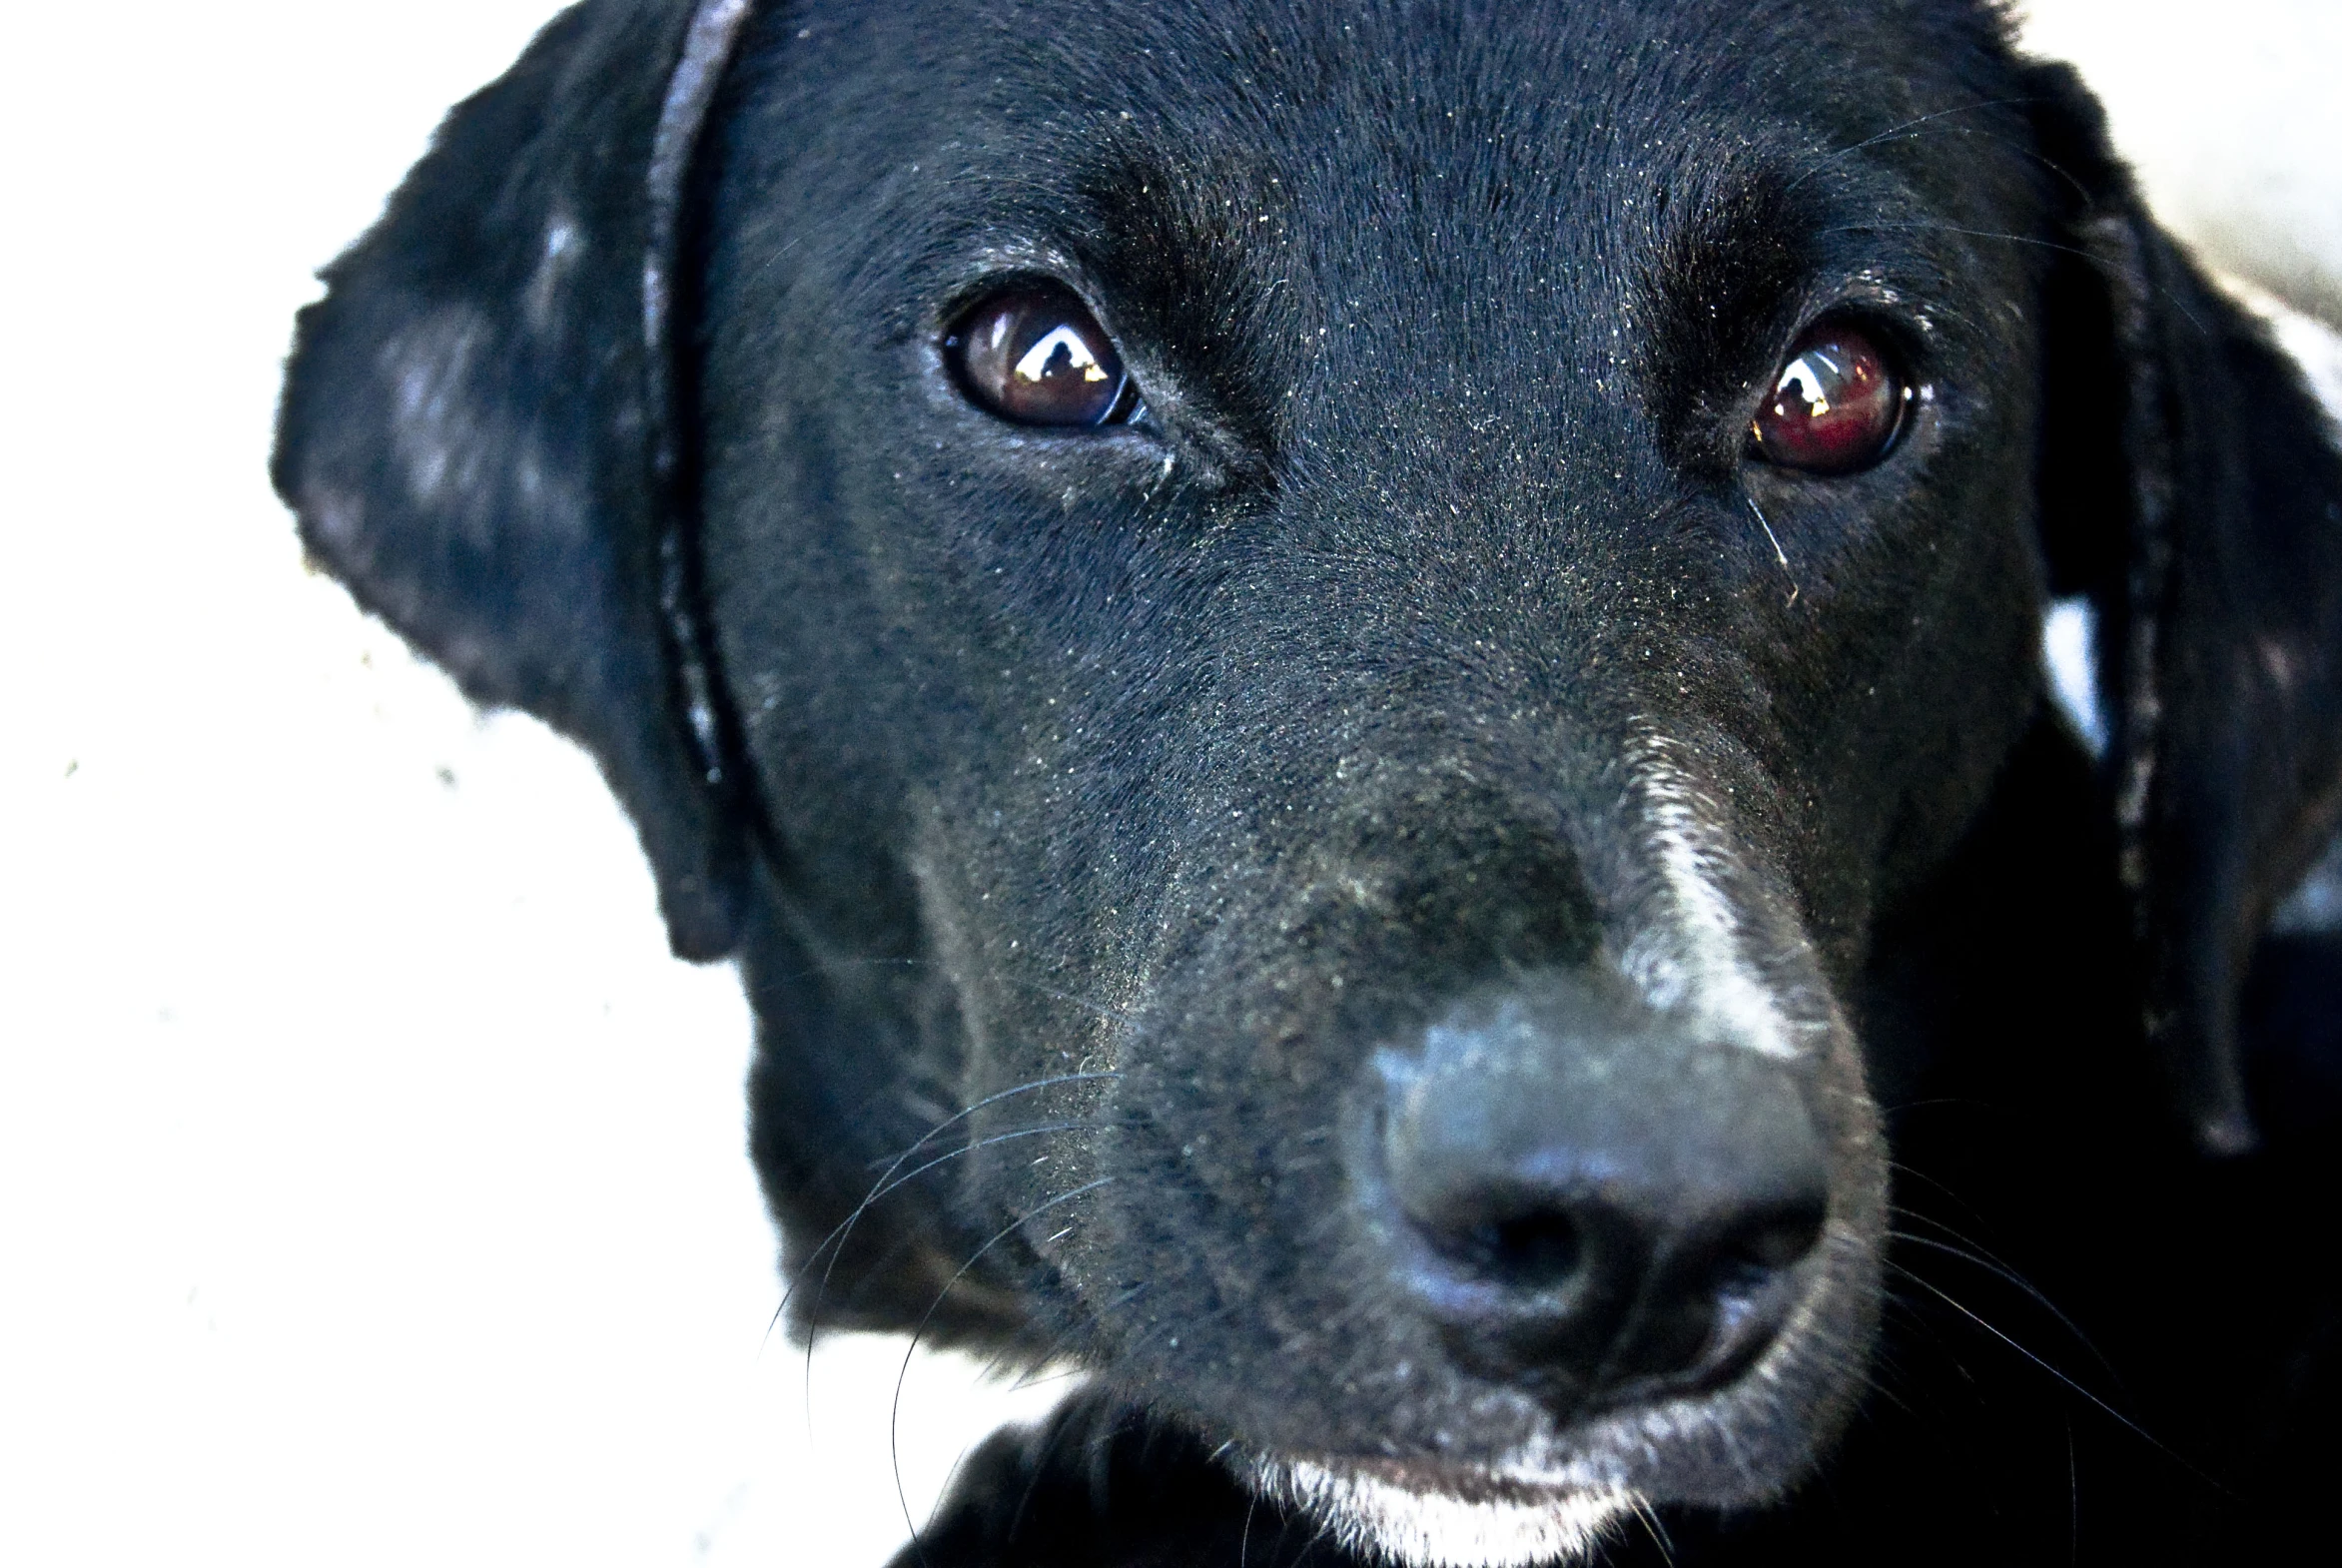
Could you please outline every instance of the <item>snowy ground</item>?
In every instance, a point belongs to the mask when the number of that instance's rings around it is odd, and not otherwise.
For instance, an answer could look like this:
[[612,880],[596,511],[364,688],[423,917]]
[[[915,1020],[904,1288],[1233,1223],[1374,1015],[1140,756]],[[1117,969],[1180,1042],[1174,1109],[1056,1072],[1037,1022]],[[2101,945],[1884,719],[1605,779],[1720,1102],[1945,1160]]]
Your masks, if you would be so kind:
[[[392,6],[130,3],[26,8],[0,63],[0,186],[9,216],[0,387],[0,1559],[29,1564],[798,1564],[876,1568],[971,1438],[1049,1395],[984,1388],[967,1363],[921,1357],[902,1410],[898,1498],[886,1416],[901,1344],[842,1340],[807,1360],[767,1329],[779,1291],[740,1129],[749,1022],[732,974],[668,962],[633,839],[580,754],[523,718],[480,718],[330,583],[307,575],[261,470],[280,353],[312,271],[366,224],[444,106],[499,70],[551,8],[540,0],[414,0]],[[2036,0],[2042,43],[2091,66],[2164,206],[2225,260],[2311,306],[2342,302],[2342,8],[2327,0],[2229,0],[2206,31],[2200,6],[2136,0]]]

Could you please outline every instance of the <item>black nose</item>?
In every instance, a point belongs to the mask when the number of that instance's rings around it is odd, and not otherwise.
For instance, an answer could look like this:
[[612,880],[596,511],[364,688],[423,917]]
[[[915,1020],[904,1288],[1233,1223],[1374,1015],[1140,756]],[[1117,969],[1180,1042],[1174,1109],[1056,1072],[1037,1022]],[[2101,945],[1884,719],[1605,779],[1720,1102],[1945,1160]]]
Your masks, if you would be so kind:
[[1546,978],[1463,1010],[1427,1031],[1418,1049],[1378,1056],[1385,1092],[1378,1157],[1396,1211],[1398,1274],[1459,1361],[1565,1409],[1639,1401],[1716,1386],[1740,1374],[1774,1337],[1799,1294],[1823,1228],[1828,1194],[1826,1161],[1792,1065],[1565,978]]

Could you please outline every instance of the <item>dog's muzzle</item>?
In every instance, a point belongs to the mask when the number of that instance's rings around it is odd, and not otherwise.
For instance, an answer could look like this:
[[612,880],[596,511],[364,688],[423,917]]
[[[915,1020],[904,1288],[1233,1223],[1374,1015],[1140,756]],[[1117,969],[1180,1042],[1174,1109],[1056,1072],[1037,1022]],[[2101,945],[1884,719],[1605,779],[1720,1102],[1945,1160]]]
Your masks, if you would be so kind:
[[[1692,1009],[1657,1011],[1622,982],[1551,972],[1517,978],[1462,1003],[1406,1044],[1374,1052],[1347,1150],[1352,1189],[1393,1283],[1385,1298],[1428,1324],[1458,1384],[1506,1408],[1535,1407],[1539,1437],[1512,1453],[1426,1462],[1355,1455],[1255,1457],[1253,1487],[1310,1513],[1354,1549],[1423,1568],[1494,1568],[1582,1559],[1612,1524],[1646,1505],[1647,1458],[1671,1447],[1733,1447],[1769,1368],[1798,1353],[1788,1343],[1820,1292],[1832,1252],[1830,1154],[1812,1111],[1811,1065],[1750,1049]],[[1792,1444],[1758,1443],[1776,1474],[1762,1486],[1785,1486],[1802,1460]]]

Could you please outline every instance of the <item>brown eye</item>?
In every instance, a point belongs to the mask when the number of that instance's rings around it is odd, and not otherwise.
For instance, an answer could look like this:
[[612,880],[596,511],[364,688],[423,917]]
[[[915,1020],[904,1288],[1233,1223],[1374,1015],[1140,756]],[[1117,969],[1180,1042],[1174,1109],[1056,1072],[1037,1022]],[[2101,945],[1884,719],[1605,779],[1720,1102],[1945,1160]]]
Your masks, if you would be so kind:
[[1053,426],[1094,426],[1127,413],[1128,378],[1112,341],[1084,306],[1069,291],[1044,285],[1013,287],[983,298],[962,316],[944,340],[946,362],[968,395],[987,410],[1019,423]]
[[1807,329],[1794,346],[1752,427],[1755,455],[1778,466],[1823,474],[1844,474],[1867,467],[1881,459],[1893,443],[1912,393],[1874,339],[1851,324],[1826,320]]

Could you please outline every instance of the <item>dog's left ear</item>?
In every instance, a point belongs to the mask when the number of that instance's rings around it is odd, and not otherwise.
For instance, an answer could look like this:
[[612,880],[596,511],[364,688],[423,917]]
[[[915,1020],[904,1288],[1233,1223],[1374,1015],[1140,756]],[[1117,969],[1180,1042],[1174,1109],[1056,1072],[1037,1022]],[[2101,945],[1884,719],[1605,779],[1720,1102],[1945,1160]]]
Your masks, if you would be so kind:
[[2097,609],[2099,684],[2109,714],[2108,778],[2139,946],[2147,1025],[2189,1128],[2205,1151],[2238,1154],[2256,1143],[2239,1058],[2235,1013],[2247,963],[2275,905],[2303,875],[2342,816],[2342,463],[2330,418],[2261,325],[2213,287],[2146,214],[2128,172],[2110,151],[2100,110],[2067,67],[2039,62],[2024,68],[2037,148],[2067,210],[2042,315],[2046,345],[2041,511],[2053,592],[2088,594]]
[[454,110],[378,225],[327,271],[328,297],[303,312],[283,397],[273,475],[312,556],[481,702],[529,710],[588,746],[638,828],[677,955],[712,960],[732,949],[744,868],[710,667],[694,610],[687,477],[679,464],[672,319],[681,217],[695,145],[750,0],[586,0],[549,23],[507,75]]

